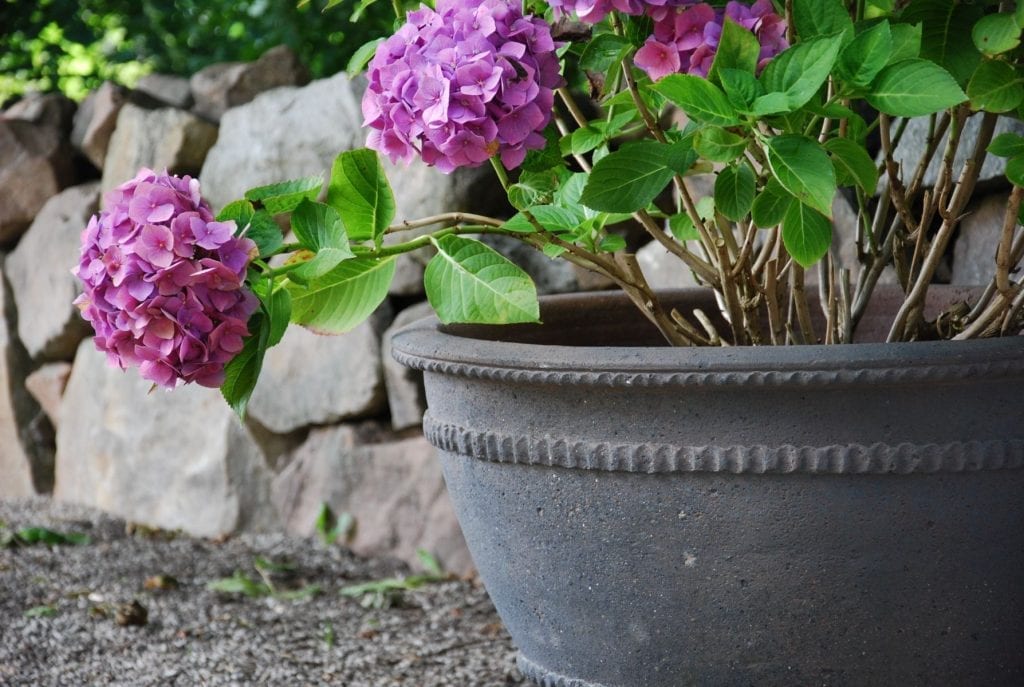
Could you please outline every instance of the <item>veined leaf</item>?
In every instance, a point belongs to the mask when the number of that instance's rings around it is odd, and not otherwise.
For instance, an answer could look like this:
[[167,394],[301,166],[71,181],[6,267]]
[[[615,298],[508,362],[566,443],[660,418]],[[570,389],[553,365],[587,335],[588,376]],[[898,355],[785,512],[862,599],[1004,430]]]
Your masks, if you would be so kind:
[[603,158],[593,167],[580,201],[589,208],[609,212],[632,212],[647,207],[670,181],[675,173],[682,173],[692,164],[693,158],[692,144],[688,139],[675,144],[664,144],[648,141],[627,145]]
[[432,241],[439,252],[428,263],[424,276],[424,283],[428,300],[442,322],[486,323],[497,324],[539,321],[539,308],[535,286],[530,278],[523,270],[489,247],[476,240],[449,234]]
[[831,244],[832,236],[832,225],[828,219],[813,209],[799,202],[793,202],[787,211],[782,223],[782,236],[785,247],[796,262],[805,268],[812,266],[826,254]]
[[882,21],[859,35],[841,51],[837,64],[837,72],[842,79],[856,86],[867,86],[888,62],[892,51],[892,38],[889,21]]
[[688,115],[696,121],[721,126],[738,125],[740,121],[735,110],[721,90],[711,82],[701,77],[685,74],[673,74],[662,79],[654,85],[654,90],[660,93],[682,109]]
[[836,189],[836,182],[834,168],[825,151],[816,141],[804,136],[788,134],[775,137],[768,140],[767,151],[768,162],[775,177],[785,189],[797,199],[817,210],[827,217],[831,217],[831,208]]
[[245,200],[262,203],[263,207],[272,215],[291,211],[304,199],[315,199],[323,187],[323,177],[318,175],[257,187],[249,190],[245,194]]
[[367,318],[386,297],[395,269],[395,256],[378,259],[359,257],[343,261],[327,273],[309,281],[305,286],[294,284],[288,285],[292,300],[292,322],[302,325],[318,333],[338,334],[351,330]]
[[717,127],[710,126],[698,130],[694,138],[694,149],[705,159],[718,162],[730,162],[743,154],[747,144],[747,139],[730,131]]
[[396,208],[392,191],[376,152],[364,148],[341,153],[334,161],[328,189],[327,203],[338,211],[344,223],[350,239],[354,241],[372,240],[378,243],[395,215]]
[[1024,78],[1016,69],[1005,62],[997,60],[985,60],[978,67],[967,86],[967,93],[973,109],[999,113],[1010,111],[1018,107],[1024,98]]
[[910,59],[885,67],[875,80],[871,91],[865,96],[868,103],[881,112],[897,116],[912,117],[935,113],[963,102],[967,97],[950,74],[932,61],[921,59]]
[[1017,47],[1021,41],[1021,29],[1017,24],[1013,14],[996,14],[983,17],[973,26],[972,35],[974,44],[983,54],[991,56],[1005,53]]
[[725,69],[734,69],[752,74],[756,71],[760,50],[760,45],[754,34],[726,16],[723,25],[719,45],[708,74],[708,79],[717,83],[721,83],[720,73]]
[[750,210],[754,200],[755,190],[755,180],[754,173],[747,164],[742,162],[738,165],[726,167],[718,173],[714,189],[715,204],[719,212],[728,219],[735,221],[739,221],[745,217]]
[[848,11],[839,0],[793,0],[793,20],[796,31],[802,41],[825,36],[835,35],[852,36],[853,24]]
[[826,141],[824,145],[830,156],[836,171],[838,184],[844,186],[858,185],[868,194],[874,194],[878,179],[878,170],[873,160],[862,146],[847,138],[837,138]]
[[754,102],[754,114],[763,115],[781,112],[792,112],[804,106],[822,86],[834,66],[841,44],[837,36],[802,42],[782,52],[770,61],[759,79],[766,94]]
[[772,178],[754,201],[751,211],[752,219],[757,227],[764,228],[774,227],[781,224],[791,204],[798,202],[783,188],[776,179]]
[[965,85],[981,59],[981,54],[966,36],[966,27],[971,27],[982,17],[984,10],[980,3],[962,3],[949,0],[912,0],[899,17],[902,22],[922,25],[920,57],[935,62],[951,74],[960,86]]

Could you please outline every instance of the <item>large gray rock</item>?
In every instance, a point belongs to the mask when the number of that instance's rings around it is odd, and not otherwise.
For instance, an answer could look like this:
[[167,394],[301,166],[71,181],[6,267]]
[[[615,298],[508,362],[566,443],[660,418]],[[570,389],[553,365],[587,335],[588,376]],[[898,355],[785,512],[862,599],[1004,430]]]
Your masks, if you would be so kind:
[[3,112],[3,117],[10,119],[19,119],[53,127],[64,133],[69,132],[76,109],[74,101],[59,93],[30,93],[22,99]]
[[148,74],[139,79],[135,87],[135,91],[155,99],[164,104],[176,108],[187,109],[193,106],[193,99],[189,79],[183,77],[165,74]]
[[52,485],[53,467],[53,448],[33,439],[31,432],[41,413],[38,405],[25,390],[25,377],[31,365],[27,355],[13,334],[16,315],[3,272],[0,270],[0,499],[25,497],[48,489]]
[[248,413],[261,424],[274,432],[284,433],[309,425],[332,423],[344,419],[370,417],[383,410],[385,397],[380,357],[380,336],[390,318],[386,309],[346,334],[335,336],[318,335],[300,326],[290,326],[280,343],[267,352],[259,380],[248,406]]
[[71,301],[81,292],[79,281],[69,270],[78,262],[80,234],[99,205],[99,182],[93,182],[65,190],[48,201],[7,261],[7,268],[20,316],[18,327],[20,338],[33,358],[70,359],[74,354],[80,341],[91,331]]
[[95,350],[91,340],[81,343],[64,396],[57,439],[55,499],[94,506],[134,522],[167,529],[181,529],[195,535],[214,537],[245,529],[261,530],[273,527],[274,516],[269,499],[270,475],[258,446],[216,390],[189,385],[172,391],[156,390],[134,370],[124,372],[108,367],[104,355]]
[[303,85],[309,81],[308,71],[301,63],[293,51],[283,44],[270,49],[253,63],[220,63],[208,66],[193,75],[190,81],[190,89],[195,101],[194,111],[201,116],[216,121],[230,108],[249,102],[258,94],[277,87]]
[[26,376],[24,382],[25,388],[38,404],[49,419],[53,427],[59,427],[61,404],[63,396],[72,368],[70,363],[62,361],[44,364]]
[[[894,160],[903,167],[903,173],[908,183],[921,157],[926,149],[929,126],[929,117],[911,119],[894,153]],[[977,138],[982,118],[976,114],[968,120],[961,135],[961,144],[958,149],[953,168],[953,177],[954,181],[959,177],[965,162],[973,153],[973,143]],[[1007,159],[988,154],[979,176],[979,183],[1004,180]],[[936,154],[926,171],[924,179],[924,186],[934,186],[937,180],[942,153],[948,139],[948,134],[940,144]],[[1024,136],[1024,123],[1008,117],[1000,117],[994,135],[1009,132]],[[886,182],[884,175],[879,183],[881,188]]]
[[958,237],[954,245],[951,284],[967,286],[986,285],[992,280],[995,273],[995,259],[1009,198],[1007,194],[997,194],[983,198],[972,206],[960,224]]
[[222,119],[221,135],[205,160],[201,175],[204,195],[216,209],[242,196],[247,189],[261,185],[321,173],[327,175],[337,152],[361,146],[363,141],[362,118],[358,96],[348,78],[343,73],[331,78],[318,80],[302,88],[284,87],[261,94],[250,103],[230,109]]
[[72,153],[59,128],[45,124],[36,124],[26,120],[0,118],[0,218],[0,243],[8,243],[18,238],[29,225],[47,200],[72,182],[73,176]]
[[71,137],[72,144],[79,150],[99,169],[103,169],[111,137],[117,123],[119,113],[125,102],[125,92],[123,88],[110,82],[104,82],[101,86],[89,94],[76,112]]
[[397,362],[391,357],[391,338],[394,333],[406,325],[434,314],[433,308],[426,302],[422,302],[401,311],[383,336],[381,357],[392,429],[399,430],[420,426],[426,406],[422,371],[412,369]]
[[392,555],[415,565],[417,549],[422,548],[436,555],[446,570],[462,574],[470,573],[473,565],[451,506],[433,447],[422,436],[401,440],[372,426],[342,426],[313,430],[304,446],[296,451],[290,464],[273,482],[273,499],[288,531],[307,536],[314,532],[316,516],[325,502],[337,514],[347,513],[353,517],[356,526],[349,544],[356,552],[365,555]]
[[115,129],[111,137],[103,169],[102,191],[107,191],[134,177],[140,168],[145,167],[160,171],[166,168],[169,172],[194,175],[200,170],[208,152],[217,139],[218,128],[186,111],[170,108],[147,110],[132,104],[126,104],[121,108]]

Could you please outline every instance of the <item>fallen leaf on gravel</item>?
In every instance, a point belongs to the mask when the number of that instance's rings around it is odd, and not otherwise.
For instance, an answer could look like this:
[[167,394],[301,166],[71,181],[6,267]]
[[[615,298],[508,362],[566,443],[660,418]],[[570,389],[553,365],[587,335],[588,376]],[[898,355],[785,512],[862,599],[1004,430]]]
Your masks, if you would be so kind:
[[175,589],[179,587],[179,583],[174,577],[167,575],[154,575],[145,579],[143,586],[145,590],[159,590],[163,591]]
[[118,604],[115,614],[115,622],[121,626],[139,626],[146,625],[148,621],[148,612],[146,608],[140,604],[137,600],[133,600],[130,604]]

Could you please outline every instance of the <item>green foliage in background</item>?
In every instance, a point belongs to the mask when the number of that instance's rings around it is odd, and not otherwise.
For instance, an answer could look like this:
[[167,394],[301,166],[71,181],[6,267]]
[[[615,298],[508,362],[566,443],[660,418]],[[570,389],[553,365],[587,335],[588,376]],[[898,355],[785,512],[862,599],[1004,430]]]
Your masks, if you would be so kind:
[[[273,45],[288,44],[316,78],[343,70],[354,52],[369,40],[389,34],[393,30],[394,12],[388,3],[335,2],[314,0],[300,7],[292,0],[180,0],[170,3],[159,0],[38,0],[0,0],[0,103],[30,90],[48,91],[59,90],[78,100],[106,79],[132,86],[143,73],[156,72],[189,75],[214,62],[254,60]],[[340,5],[325,12],[328,4]],[[358,10],[358,22],[350,21]]]

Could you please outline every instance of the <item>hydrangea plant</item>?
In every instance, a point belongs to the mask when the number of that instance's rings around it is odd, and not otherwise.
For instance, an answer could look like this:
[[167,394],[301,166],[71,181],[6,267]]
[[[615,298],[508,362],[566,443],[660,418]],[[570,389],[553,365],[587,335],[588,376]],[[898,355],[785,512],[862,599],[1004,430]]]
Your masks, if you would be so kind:
[[[766,0],[709,3],[682,0],[440,0],[399,17],[395,34],[360,51],[369,67],[363,104],[368,147],[339,154],[323,195],[323,178],[311,177],[253,189],[213,217],[195,180],[145,172],[113,193],[104,212],[86,228],[79,275],[87,286],[79,304],[97,330],[97,343],[119,366],[139,365],[145,377],[165,386],[186,382],[219,385],[236,411],[243,412],[265,355],[292,322],[326,333],[346,332],[368,317],[386,297],[398,254],[433,247],[423,281],[428,299],[442,322],[506,323],[539,321],[538,297],[528,274],[475,237],[502,234],[603,276],[620,287],[672,345],[771,345],[850,342],[882,272],[890,267],[906,295],[888,335],[891,341],[988,336],[1019,332],[1024,316],[1024,284],[1016,271],[1024,253],[1024,236],[1017,230],[1024,188],[1024,136],[994,133],[999,115],[1021,116],[1024,82],[1019,49],[1024,10],[1013,3],[924,0]],[[1012,188],[988,286],[973,300],[926,321],[924,297],[975,188],[987,152],[1004,157]],[[506,219],[454,212],[395,223],[395,203],[378,154],[400,162],[416,158],[446,173],[490,163],[514,210]],[[647,234],[718,295],[721,317],[665,309],[645,278],[624,237],[631,227]],[[855,207],[858,224],[849,237],[862,264],[854,271],[834,257],[832,211],[838,193]],[[894,153],[910,118],[928,117],[927,149],[914,165],[900,165]],[[815,328],[805,287],[805,271],[816,268],[824,328]],[[699,196],[693,182],[705,174],[714,192]],[[279,224],[287,219],[295,241],[286,244]],[[940,171],[933,187],[924,182],[933,161]],[[970,120],[978,120],[976,136],[963,133]]]

